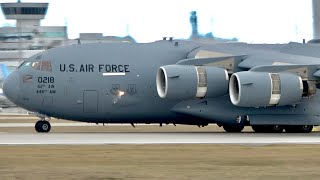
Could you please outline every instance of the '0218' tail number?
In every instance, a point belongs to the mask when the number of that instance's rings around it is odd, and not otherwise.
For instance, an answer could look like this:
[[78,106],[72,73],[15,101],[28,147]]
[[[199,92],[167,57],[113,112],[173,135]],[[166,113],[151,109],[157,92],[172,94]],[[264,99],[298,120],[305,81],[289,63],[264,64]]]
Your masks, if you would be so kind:
[[38,77],[38,83],[54,83],[54,77]]

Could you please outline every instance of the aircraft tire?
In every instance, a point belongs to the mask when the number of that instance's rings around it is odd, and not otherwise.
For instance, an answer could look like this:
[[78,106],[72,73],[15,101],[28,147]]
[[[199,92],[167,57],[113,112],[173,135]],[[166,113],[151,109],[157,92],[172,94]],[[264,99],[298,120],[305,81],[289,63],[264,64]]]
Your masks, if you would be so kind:
[[282,133],[284,129],[282,126],[276,125],[253,125],[251,126],[253,130],[257,133]]
[[51,126],[49,122],[47,121],[38,121],[35,125],[35,130],[38,132],[42,133],[46,133],[50,131],[51,130]]
[[232,132],[230,133],[234,132],[232,133],[241,132],[244,128],[244,126],[240,125],[232,125],[234,126],[230,125],[224,125],[223,127],[226,132]]
[[253,125],[251,126],[253,130],[257,133],[265,133],[265,129],[264,126],[260,125]]
[[308,133],[312,132],[313,126],[311,125],[300,125],[296,126],[294,125],[292,126],[287,126],[285,127],[285,131],[288,133]]
[[35,125],[35,129],[37,132],[41,132],[40,128],[41,122],[39,121],[38,122],[37,121]]
[[268,127],[270,131],[270,133],[282,133],[284,129],[283,126],[277,125],[271,125]]

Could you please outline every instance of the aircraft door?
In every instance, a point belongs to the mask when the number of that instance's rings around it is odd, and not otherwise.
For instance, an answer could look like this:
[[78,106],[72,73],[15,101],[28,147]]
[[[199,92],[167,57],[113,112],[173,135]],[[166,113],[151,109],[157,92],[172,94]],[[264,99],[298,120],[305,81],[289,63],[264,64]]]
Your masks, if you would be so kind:
[[86,113],[93,113],[98,112],[98,95],[97,91],[93,90],[85,90],[83,94],[83,111]]

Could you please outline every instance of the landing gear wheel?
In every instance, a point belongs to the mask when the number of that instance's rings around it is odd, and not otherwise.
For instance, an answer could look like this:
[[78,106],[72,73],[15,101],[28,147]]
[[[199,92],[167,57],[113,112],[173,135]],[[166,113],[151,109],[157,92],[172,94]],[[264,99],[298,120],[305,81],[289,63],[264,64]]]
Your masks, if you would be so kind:
[[304,133],[308,133],[312,132],[313,128],[313,126],[311,125],[302,125],[304,126],[300,127],[301,132]]
[[284,129],[283,126],[277,125],[270,125],[269,128],[270,132],[273,133],[282,133]]
[[266,131],[265,132],[266,128],[265,130],[264,126],[260,125],[253,125],[251,126],[253,130],[257,133],[265,133]]
[[51,130],[51,126],[49,122],[47,121],[38,121],[35,125],[35,129],[37,132],[46,133],[50,131]]
[[252,125],[252,129],[257,133],[282,133],[284,128],[282,126],[278,125]]
[[291,126],[287,126],[285,127],[285,131],[288,133],[308,133],[312,132],[313,126],[311,125],[293,125]]
[[226,132],[241,132],[244,128],[244,126],[240,125],[224,125],[223,127]]

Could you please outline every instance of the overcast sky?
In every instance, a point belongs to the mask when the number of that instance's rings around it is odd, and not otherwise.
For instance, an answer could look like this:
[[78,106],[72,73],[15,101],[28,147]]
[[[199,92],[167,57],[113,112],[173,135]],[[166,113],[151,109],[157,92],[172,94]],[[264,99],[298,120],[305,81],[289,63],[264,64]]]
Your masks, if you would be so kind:
[[[197,11],[199,31],[202,35],[211,32],[217,37],[228,38],[237,38],[241,41],[251,43],[286,43],[290,41],[296,41],[301,42],[303,38],[310,40],[312,37],[312,13],[311,0],[206,0],[87,0],[22,0],[22,2],[48,2],[50,3],[46,20],[42,20],[42,25],[51,26],[59,26],[68,25],[68,30],[69,38],[77,38],[80,32],[87,33],[103,33],[104,35],[121,36],[126,36],[128,33],[139,42],[152,42],[166,36],[172,36],[176,38],[189,38],[191,31],[191,27],[189,21],[190,11]],[[0,25],[9,24],[13,24],[12,20],[7,22],[1,14],[0,19]],[[16,0],[0,0],[0,2],[16,2]]]

